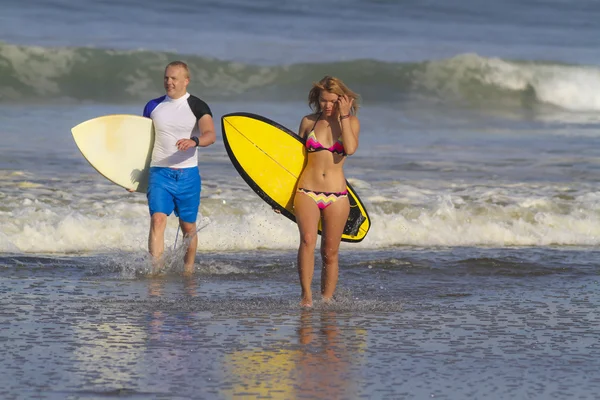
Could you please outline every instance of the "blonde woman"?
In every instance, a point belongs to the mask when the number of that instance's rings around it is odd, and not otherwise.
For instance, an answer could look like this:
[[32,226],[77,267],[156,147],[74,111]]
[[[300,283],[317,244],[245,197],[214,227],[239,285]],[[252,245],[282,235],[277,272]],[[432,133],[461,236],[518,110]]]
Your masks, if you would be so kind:
[[313,302],[311,284],[314,272],[316,242],[318,234],[318,224],[322,222],[321,255],[322,259],[321,294],[324,302],[332,301],[338,279],[338,253],[342,235],[349,213],[350,207],[343,168],[347,156],[354,154],[357,149],[359,141],[360,124],[356,115],[358,107],[357,103],[358,95],[352,91],[338,78],[326,76],[317,83],[314,83],[308,97],[309,106],[315,112],[304,117],[300,123],[299,136],[304,138],[308,156],[307,164],[300,177],[294,200],[294,211],[300,235],[300,241],[298,253],[298,266],[302,295],[300,306],[312,307]]

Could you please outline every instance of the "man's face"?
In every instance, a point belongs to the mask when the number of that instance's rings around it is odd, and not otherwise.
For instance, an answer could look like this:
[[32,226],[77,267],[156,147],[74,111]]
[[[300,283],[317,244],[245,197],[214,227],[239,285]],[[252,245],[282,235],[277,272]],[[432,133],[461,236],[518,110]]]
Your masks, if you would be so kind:
[[184,95],[187,90],[187,86],[189,82],[189,78],[184,68],[179,66],[170,66],[166,68],[164,76],[164,87],[167,95],[172,98],[176,99]]

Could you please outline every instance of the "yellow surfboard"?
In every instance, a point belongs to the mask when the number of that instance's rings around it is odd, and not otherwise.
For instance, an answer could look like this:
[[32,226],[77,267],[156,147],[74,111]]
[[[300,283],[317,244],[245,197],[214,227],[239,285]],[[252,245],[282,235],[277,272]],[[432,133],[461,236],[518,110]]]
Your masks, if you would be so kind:
[[153,124],[151,119],[135,115],[109,115],[96,118],[83,122],[72,128],[72,135],[79,149],[88,162],[101,174],[112,182],[125,188],[145,193],[147,188],[149,167],[154,140],[154,131]]
[[[246,182],[261,198],[288,218],[295,222],[295,217],[293,213],[293,200],[297,187],[298,180],[307,160],[307,155],[303,140],[290,130],[265,117],[249,113],[232,113],[222,117],[222,130],[225,147],[230,158],[237,171]],[[371,222],[366,210],[352,186],[347,182],[351,210],[342,237],[343,242],[359,242],[364,239],[369,230]]]

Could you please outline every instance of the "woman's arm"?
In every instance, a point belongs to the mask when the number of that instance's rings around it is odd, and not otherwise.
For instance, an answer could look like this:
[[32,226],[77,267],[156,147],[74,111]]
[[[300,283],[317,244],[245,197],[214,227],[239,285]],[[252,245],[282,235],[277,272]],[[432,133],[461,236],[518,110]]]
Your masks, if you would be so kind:
[[360,123],[357,117],[350,115],[349,117],[341,119],[340,122],[342,133],[342,139],[345,151],[347,155],[351,155],[355,153],[358,147],[359,141]]
[[338,111],[344,149],[347,155],[351,155],[354,154],[358,147],[358,141],[360,129],[360,123],[357,117],[350,114],[352,105],[354,100],[345,95],[338,98]]
[[310,129],[311,123],[311,122],[308,117],[309,116],[306,116],[302,118],[298,132],[298,136],[303,139],[306,138],[308,129]]

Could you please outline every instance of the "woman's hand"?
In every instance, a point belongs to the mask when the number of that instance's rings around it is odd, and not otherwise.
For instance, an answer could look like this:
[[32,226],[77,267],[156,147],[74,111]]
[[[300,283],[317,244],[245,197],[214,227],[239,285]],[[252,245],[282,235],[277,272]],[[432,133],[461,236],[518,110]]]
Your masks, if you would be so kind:
[[337,103],[338,117],[340,117],[345,116],[350,114],[351,109],[354,99],[349,98],[347,95],[343,95],[338,97]]

